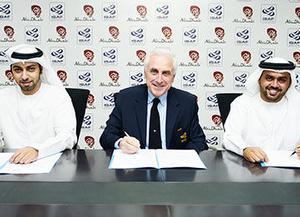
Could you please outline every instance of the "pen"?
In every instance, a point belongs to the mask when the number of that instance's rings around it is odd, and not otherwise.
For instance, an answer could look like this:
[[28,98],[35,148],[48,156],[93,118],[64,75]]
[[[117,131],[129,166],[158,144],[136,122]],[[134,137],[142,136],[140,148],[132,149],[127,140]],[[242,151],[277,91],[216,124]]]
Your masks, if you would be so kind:
[[296,152],[297,151],[293,151],[290,156],[294,155]]
[[125,131],[124,130],[125,135],[129,137],[130,137],[128,133]]

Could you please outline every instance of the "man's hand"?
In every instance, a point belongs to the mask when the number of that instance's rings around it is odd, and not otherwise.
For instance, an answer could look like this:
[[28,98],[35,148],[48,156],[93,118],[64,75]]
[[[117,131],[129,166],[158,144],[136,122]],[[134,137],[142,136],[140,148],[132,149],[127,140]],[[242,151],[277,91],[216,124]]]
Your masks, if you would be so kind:
[[243,155],[245,159],[251,162],[256,163],[254,162],[259,162],[263,161],[264,162],[268,162],[268,158],[266,154],[261,148],[257,147],[248,147],[243,150]]
[[123,152],[129,154],[133,154],[137,152],[140,148],[140,144],[139,140],[138,140],[134,137],[128,136],[126,136],[122,138],[119,144],[119,146],[122,151]]
[[38,156],[38,150],[35,149],[31,147],[27,147],[19,149],[18,149],[10,159],[9,161],[12,163],[19,164],[28,164],[36,160]]

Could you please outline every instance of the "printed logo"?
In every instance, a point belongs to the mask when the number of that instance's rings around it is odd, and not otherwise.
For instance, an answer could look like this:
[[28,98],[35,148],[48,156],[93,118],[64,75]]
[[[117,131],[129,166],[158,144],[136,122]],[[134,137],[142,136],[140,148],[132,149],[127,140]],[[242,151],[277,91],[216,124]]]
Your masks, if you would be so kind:
[[93,115],[91,114],[85,114],[82,125],[82,129],[87,130],[91,130],[89,131],[93,130]]
[[227,43],[224,40],[225,32],[224,28],[220,27],[215,27],[214,31],[216,38],[214,40],[208,39],[205,40],[205,43],[212,44],[222,44]]
[[276,20],[276,16],[277,12],[276,5],[272,4],[264,4],[262,5],[261,14],[261,22],[265,22],[274,23]]
[[109,70],[108,73],[108,75],[111,80],[111,81],[107,83],[103,82],[102,83],[101,81],[99,86],[104,87],[118,87],[121,85],[118,83],[119,77],[119,73],[115,70]]
[[146,57],[146,52],[143,50],[137,50],[136,53],[136,55],[140,61],[140,62],[144,63],[144,61]]
[[250,35],[251,31],[250,28],[245,28],[241,27],[236,29],[236,32],[235,37],[236,35],[235,43],[238,45],[245,45],[249,46],[250,44]]
[[188,56],[187,56],[189,59],[189,61],[181,62],[179,64],[180,67],[187,67],[196,66],[200,66],[199,59],[200,56],[198,51],[194,50],[190,50],[188,53]]
[[185,27],[183,30],[183,44],[187,45],[192,44],[198,43],[198,28],[196,27]]
[[299,46],[300,44],[300,29],[288,29],[288,46]]
[[199,52],[195,50],[190,50],[189,52],[189,56],[193,63],[198,63],[199,57]]
[[208,59],[207,57],[208,62],[208,66],[222,66],[223,62],[223,53],[222,49],[208,49]]
[[36,18],[40,18],[42,11],[41,7],[38,5],[35,4],[31,6],[31,10],[33,14],[35,17]]
[[112,92],[108,93],[103,93],[102,96],[103,94],[102,101],[102,105],[103,109],[111,109],[113,108],[115,104],[114,99],[114,93],[110,93]]
[[5,75],[7,78],[9,82],[14,82],[14,78],[11,70],[9,69],[7,70],[5,70]]
[[237,63],[232,63],[232,65],[230,66],[235,67],[252,67],[251,62],[251,56],[252,58],[251,52],[250,52],[246,50],[242,50],[240,54],[241,60],[243,62]]
[[117,65],[118,61],[118,52],[117,48],[109,47],[103,47],[102,50],[102,64],[105,65]]
[[238,71],[233,73],[233,80],[234,84],[233,85],[234,89],[243,90],[245,88],[245,84],[247,80],[248,76],[248,72],[247,72]]
[[298,51],[294,52],[293,53],[293,57],[295,61],[299,66],[300,64],[300,52]]
[[218,22],[223,21],[224,12],[224,8],[223,4],[216,3],[218,4],[213,3],[211,4],[209,4],[209,20],[212,22]]
[[214,109],[218,108],[218,103],[216,95],[216,93],[207,92],[206,95],[206,109]]
[[5,20],[11,20],[12,18],[12,3],[8,2],[0,2],[0,20],[4,21]]
[[65,27],[63,26],[57,26],[56,29],[56,31],[59,37],[64,40],[67,34],[67,31]]
[[296,7],[294,11],[295,11],[296,19],[287,19],[285,23],[292,24],[300,24],[300,7]]
[[215,114],[211,116],[211,119],[215,126],[216,127],[220,127],[222,122],[221,116],[217,114]]
[[136,9],[141,19],[142,17],[144,19],[146,17],[147,13],[147,7],[143,5],[137,5]]
[[217,37],[219,40],[223,40],[223,39],[225,35],[225,30],[221,27],[216,27],[215,29],[215,33]]
[[275,51],[274,49],[260,49],[260,61],[263,61],[268,59],[272,57],[274,57]]
[[[182,18],[181,17],[180,22],[201,22],[201,20],[199,16],[200,16],[200,11],[201,13],[200,7],[196,5],[191,5],[189,8],[189,10],[191,17],[186,18]],[[185,14],[187,14],[186,12]]]
[[93,148],[95,143],[95,139],[91,136],[86,136],[85,135],[84,140],[86,144],[89,148]]
[[242,19],[236,18],[232,21],[235,23],[254,23],[254,20],[252,18],[253,14],[253,10],[252,7],[248,6],[244,6],[242,9],[242,10],[244,17]]
[[118,39],[119,31],[119,29],[115,26],[110,26],[109,28],[109,32],[113,39]]
[[144,83],[144,73],[142,72],[130,72],[130,81],[129,79],[130,86],[134,86],[139,85],[143,83]]
[[56,65],[65,65],[65,48],[59,47],[54,47],[50,49],[50,58],[51,64]]
[[9,25],[3,27],[4,31],[5,35],[6,33],[7,38],[3,40],[3,42],[7,41],[8,42],[14,42],[15,40],[14,41],[14,36],[15,32],[13,27],[11,26],[7,26]]
[[155,11],[156,15],[156,18],[160,20],[167,20],[169,18],[170,12],[170,5],[168,4],[161,4],[157,6]]
[[69,84],[67,82],[67,72],[64,70],[58,70],[57,73],[58,78],[60,79],[63,84],[63,86],[69,86]]
[[8,48],[6,47],[1,47],[0,50],[0,65],[8,65],[9,63],[9,61],[4,51]]
[[300,87],[300,74],[299,73],[295,73],[295,78],[296,82],[295,87],[298,91]]
[[85,56],[87,61],[89,62],[93,62],[94,56],[94,52],[91,50],[88,49],[84,50],[84,56]]
[[220,141],[220,137],[218,135],[214,135],[208,134],[206,136],[206,142],[209,147],[219,146],[221,144]]
[[92,27],[86,26],[78,26],[77,29],[77,43],[79,44],[83,44],[88,45],[92,44],[92,38],[93,32]]
[[91,70],[79,70],[77,71],[78,77],[78,86],[83,87],[90,87],[92,86],[93,74]]
[[143,27],[131,27],[129,39],[131,44],[136,45],[144,45],[145,43],[145,31]]
[[[1,80],[0,79],[1,84],[0,82],[0,87],[2,86],[6,87],[7,86],[15,86],[16,84],[14,81],[13,75],[10,69],[6,69],[8,70],[4,70],[4,73],[7,79],[6,81],[2,83]],[[3,79],[2,80],[3,82]]]
[[171,28],[167,26],[163,26],[161,29],[161,30],[163,34],[167,40],[170,40],[172,35],[172,29]]
[[65,7],[64,2],[51,2],[50,5],[50,20],[61,21],[63,21],[65,18]]
[[92,18],[92,17],[94,13],[94,9],[92,5],[85,5],[84,4],[83,9],[87,17]]
[[117,18],[117,5],[114,3],[108,2],[104,2],[102,5],[102,12],[103,20],[116,20]]
[[38,26],[26,26],[24,31],[25,33],[25,40],[27,43],[40,44],[40,27]]
[[182,80],[181,84],[182,88],[187,89],[196,89],[197,87],[197,74],[198,73],[189,71],[185,71],[183,72],[182,73]]
[[300,7],[296,7],[295,9],[295,13],[298,18],[300,19]]
[[204,87],[213,87],[215,88],[224,87],[223,81],[224,79],[224,74],[220,71],[214,71],[212,74],[213,81],[212,84],[206,83],[205,82]]
[[88,96],[87,103],[87,108],[90,109],[95,109],[94,103],[95,99],[94,95],[90,93]]
[[266,29],[266,33],[269,38],[270,39],[268,39],[265,41],[260,40],[256,43],[259,44],[278,44],[278,42],[276,40],[277,34],[277,30],[274,28],[270,27]]

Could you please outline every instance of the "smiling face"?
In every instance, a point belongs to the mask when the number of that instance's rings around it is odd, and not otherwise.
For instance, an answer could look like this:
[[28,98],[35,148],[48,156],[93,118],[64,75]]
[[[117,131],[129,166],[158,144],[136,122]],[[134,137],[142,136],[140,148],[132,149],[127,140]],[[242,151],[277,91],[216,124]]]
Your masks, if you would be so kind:
[[32,95],[38,91],[40,87],[41,83],[40,77],[41,71],[41,67],[38,63],[34,62],[20,62],[11,65],[11,70],[14,78],[16,82],[20,87],[22,91],[25,95]]
[[264,70],[258,82],[259,82],[260,90],[260,94],[262,99],[267,102],[279,102],[283,97],[286,93],[291,83],[291,78],[289,72],[281,72],[281,73],[274,71],[268,70]]
[[145,77],[148,88],[152,94],[156,97],[160,97],[170,89],[174,80],[175,74],[172,60],[170,56],[166,55],[152,55],[150,58],[149,63],[145,70]]

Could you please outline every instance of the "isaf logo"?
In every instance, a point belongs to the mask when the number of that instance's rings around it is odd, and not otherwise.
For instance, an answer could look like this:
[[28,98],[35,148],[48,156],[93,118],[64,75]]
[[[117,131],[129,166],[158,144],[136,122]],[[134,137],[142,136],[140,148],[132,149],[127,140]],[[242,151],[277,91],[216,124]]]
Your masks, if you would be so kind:
[[102,48],[102,64],[105,65],[116,65],[118,61],[117,62],[117,57],[118,53],[116,48],[106,47],[108,48]]
[[50,3],[50,19],[53,20],[63,20],[66,18],[64,17],[65,11],[64,13],[65,9],[65,6],[63,2],[54,2]]
[[210,21],[215,22],[221,21],[223,20],[224,8],[222,4],[216,4],[212,3],[214,4],[209,4],[209,17]]
[[140,17],[141,18],[145,18],[147,14],[147,7],[143,5],[137,5],[136,9]]
[[218,146],[220,144],[219,140],[219,136],[215,135],[207,135],[206,143],[207,143],[209,147],[214,146]]
[[275,49],[261,49],[260,52],[260,61],[264,61],[274,56],[275,51],[273,50]]
[[93,118],[92,114],[86,114],[84,117],[82,125],[82,129],[91,130],[93,129],[93,124],[92,126],[93,122]]
[[130,72],[130,84],[131,86],[135,86],[143,83],[144,81],[144,73],[140,72]]
[[51,63],[54,65],[65,65],[65,48],[51,48],[50,59],[51,57]]
[[245,84],[247,80],[248,76],[248,73],[247,72],[243,72],[237,71],[239,72],[234,72],[233,77],[234,85],[234,89],[243,90],[245,88]]
[[264,22],[275,22],[276,18],[276,5],[271,5],[267,4],[269,5],[262,5],[261,16],[261,21]]
[[217,98],[215,93],[207,93],[206,96],[206,108],[209,109],[214,109],[218,107],[218,106],[217,102],[218,104]]
[[28,43],[35,43],[39,44],[40,42],[40,27],[38,26],[28,26],[26,27],[25,28],[25,41]]
[[143,63],[146,57],[146,52],[143,50],[137,50],[136,53],[136,55],[141,62]]
[[144,28],[134,27],[132,27],[130,33],[130,40],[131,44],[143,45],[145,42],[145,33]]
[[185,29],[184,27],[183,34],[183,43],[186,44],[193,44],[198,42],[198,29],[195,27],[186,27]]
[[82,87],[90,87],[92,84],[92,71],[90,70],[80,70],[76,73],[78,73],[78,85]]
[[156,9],[156,15],[157,13],[156,18],[159,19],[167,19],[169,18],[170,10],[170,5],[166,4],[161,4],[163,5],[158,5]]
[[86,26],[78,26],[77,29],[77,40],[78,44],[86,44],[88,45],[92,43],[92,36],[93,32],[92,27]]
[[241,53],[241,57],[245,64],[250,64],[251,59],[251,55],[252,56],[250,52],[246,50],[243,50]]
[[188,71],[186,72],[182,72],[182,88],[191,89],[196,89],[197,85],[197,74],[196,72],[192,72]]
[[95,143],[95,139],[91,136],[85,136],[84,139],[86,144],[89,148],[93,148]]
[[93,18],[92,17],[94,13],[94,9],[92,5],[85,5],[84,4],[83,9],[87,17],[88,16],[89,18]]
[[103,19],[106,20],[113,20],[117,18],[117,5],[110,2],[106,2],[108,3],[103,3],[102,9]]
[[236,44],[239,45],[250,45],[250,28],[237,28],[236,31]]
[[211,66],[222,66],[223,57],[223,53],[221,49],[208,49],[208,65]]
[[0,52],[0,64],[3,65],[8,65],[9,63],[8,57],[6,55],[4,51],[8,48],[0,48],[1,49]]
[[198,18],[200,14],[200,7],[199,7],[196,5],[191,5],[190,8],[190,12],[195,19],[199,19]]
[[246,19],[250,20],[252,17],[253,13],[253,9],[249,6],[244,6],[242,10],[243,10],[244,16],[245,14]]
[[115,104],[114,97],[114,93],[108,93],[110,94],[103,93],[103,108],[106,109],[111,109],[113,108]]
[[9,2],[0,2],[0,20],[9,20],[13,17],[11,16],[12,14],[12,4]]
[[288,45],[291,46],[299,46],[300,44],[300,29],[289,29],[288,32]]

